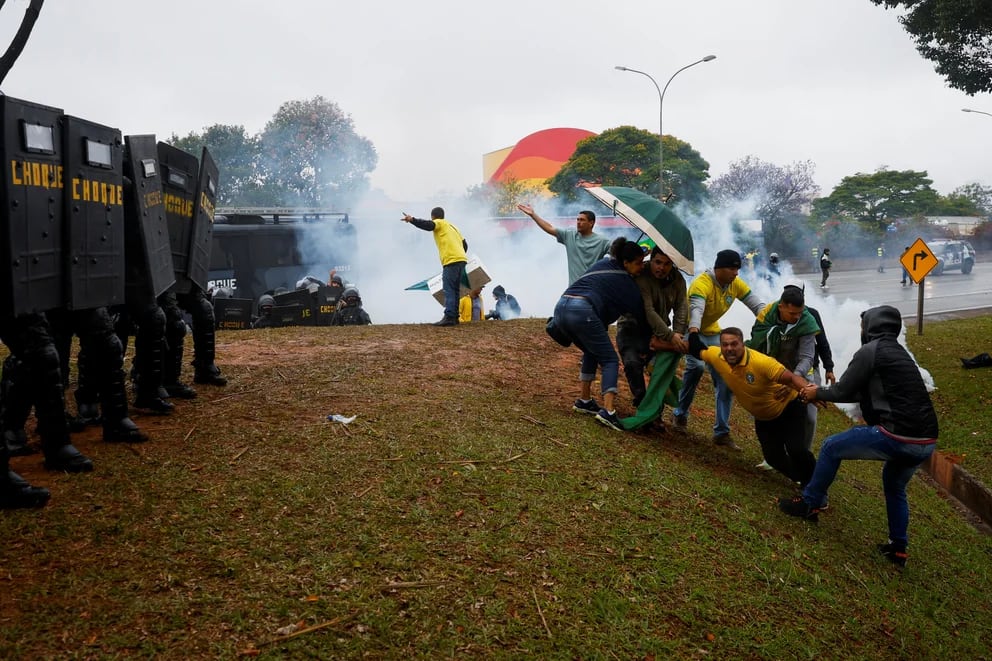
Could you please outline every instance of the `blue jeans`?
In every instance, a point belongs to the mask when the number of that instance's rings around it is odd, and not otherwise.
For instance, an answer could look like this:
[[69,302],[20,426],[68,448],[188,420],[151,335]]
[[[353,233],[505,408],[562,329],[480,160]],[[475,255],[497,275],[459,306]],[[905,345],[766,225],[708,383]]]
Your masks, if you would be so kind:
[[460,261],[443,266],[442,273],[442,283],[445,301],[444,308],[444,316],[448,318],[459,319],[459,305],[461,281],[465,271],[466,262]]
[[932,455],[936,443],[924,444],[902,443],[880,431],[878,427],[859,426],[826,438],[823,442],[812,478],[803,492],[803,497],[812,507],[821,506],[827,502],[827,491],[834,480],[842,460],[850,459],[883,461],[882,480],[886,505],[890,540],[897,544],[906,544],[909,515],[906,486],[920,464]]
[[[714,384],[716,401],[716,422],[713,428],[714,434],[730,434],[729,419],[732,403],[733,394],[715,370],[703,361],[687,354],[682,386],[679,393],[678,407],[674,412],[675,416],[687,415],[692,404],[699,381],[703,373],[704,369],[708,370]],[[699,334],[700,340],[708,346],[719,346],[719,335],[705,335]]]
[[619,368],[619,359],[610,339],[606,325],[600,319],[587,299],[581,298],[572,298],[563,296],[556,305],[553,316],[555,324],[570,337],[577,347],[583,351],[579,381],[594,381],[597,365],[601,367],[601,393],[617,392]]

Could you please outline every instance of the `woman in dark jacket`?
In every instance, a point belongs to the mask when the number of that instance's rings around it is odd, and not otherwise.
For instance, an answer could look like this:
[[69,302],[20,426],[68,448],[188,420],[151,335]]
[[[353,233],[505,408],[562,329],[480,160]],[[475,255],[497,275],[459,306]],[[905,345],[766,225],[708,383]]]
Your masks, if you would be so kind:
[[[618,383],[619,359],[608,333],[608,327],[624,314],[633,314],[645,328],[646,322],[641,293],[634,279],[642,270],[644,263],[644,251],[638,244],[621,237],[612,244],[609,257],[599,260],[565,290],[554,310],[554,324],[584,352],[580,369],[581,397],[572,405],[575,411],[596,416],[597,421],[620,432],[625,428],[615,414],[614,403]],[[598,365],[601,369],[603,408],[599,406],[591,396],[591,386]]]

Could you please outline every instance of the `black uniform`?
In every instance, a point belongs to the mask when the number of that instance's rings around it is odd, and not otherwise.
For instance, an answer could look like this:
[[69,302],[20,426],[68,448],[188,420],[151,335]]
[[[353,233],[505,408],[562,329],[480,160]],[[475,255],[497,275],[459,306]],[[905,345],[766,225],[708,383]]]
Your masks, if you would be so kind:
[[[41,439],[46,469],[70,472],[84,472],[93,470],[93,462],[71,445],[65,409],[63,383],[59,363],[59,357],[47,319],[42,313],[31,313],[1,320],[0,327],[3,342],[22,364],[23,370],[19,373],[16,386],[26,388],[27,397],[35,406],[38,432]],[[8,409],[0,407],[1,426],[5,429],[10,427],[8,419],[13,413]],[[4,443],[4,456],[8,452]]]

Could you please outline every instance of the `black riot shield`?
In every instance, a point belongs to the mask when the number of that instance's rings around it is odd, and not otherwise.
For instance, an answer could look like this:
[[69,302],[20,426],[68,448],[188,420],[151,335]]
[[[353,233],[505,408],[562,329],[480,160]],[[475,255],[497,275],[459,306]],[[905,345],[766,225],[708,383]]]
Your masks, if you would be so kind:
[[218,168],[207,150],[204,146],[200,163],[198,183],[195,195],[195,205],[187,271],[188,278],[203,290],[207,290],[206,284],[209,274],[217,186]]
[[157,148],[162,180],[163,200],[168,225],[173,265],[176,281],[173,290],[177,293],[189,293],[192,289],[192,282],[188,276],[191,239],[193,234],[194,198],[197,183],[198,163],[196,156],[160,141]]
[[65,116],[63,129],[64,145],[63,157],[65,218],[64,243],[67,255],[66,286],[68,309],[79,310],[124,304],[125,262],[123,193],[123,143],[119,130],[71,116]]
[[3,164],[3,180],[0,187],[0,309],[14,316],[59,307],[64,304],[63,222],[62,110],[0,95],[0,112],[2,116],[3,138],[0,148]]
[[125,136],[124,175],[127,181],[124,192],[125,233],[126,299],[135,302],[153,300],[166,291],[175,281],[168,224],[166,219],[156,141],[153,135]]

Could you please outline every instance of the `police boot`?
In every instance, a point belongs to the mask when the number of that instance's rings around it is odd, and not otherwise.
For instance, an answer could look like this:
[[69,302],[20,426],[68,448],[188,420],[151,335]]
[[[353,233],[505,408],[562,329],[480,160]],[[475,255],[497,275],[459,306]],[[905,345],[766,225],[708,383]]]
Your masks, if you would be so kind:
[[194,383],[201,384],[205,384],[219,386],[225,386],[227,383],[227,379],[221,375],[220,369],[212,364],[203,368],[195,368]]
[[46,447],[43,443],[43,450],[45,458],[44,463],[45,469],[73,473],[89,472],[93,470],[93,462],[67,441],[64,445]]
[[10,452],[10,456],[19,456],[31,454],[35,451],[27,445],[28,440],[24,428],[31,411],[32,403],[30,396],[30,386],[23,372],[23,364],[13,355],[9,355],[3,364],[3,373],[0,382],[0,426],[2,426],[4,440]]
[[6,467],[7,462],[3,461],[2,473],[0,471],[0,509],[36,508],[44,506],[50,498],[50,491],[46,488],[32,486],[18,474]]
[[128,416],[115,422],[105,424],[103,432],[103,441],[110,442],[139,443],[148,441],[149,437],[141,431],[136,424]]
[[99,424],[101,421],[99,406],[96,402],[77,402],[77,415],[74,423],[80,426],[80,430],[87,426]]
[[168,401],[156,395],[139,395],[135,398],[134,405],[137,408],[146,410],[151,413],[157,415],[168,415],[175,409],[175,405]]
[[26,433],[23,429],[7,429],[3,431],[3,440],[10,456],[24,456],[36,453],[36,450],[29,446]]
[[163,358],[163,367],[162,374],[163,386],[170,397],[185,399],[191,399],[197,396],[196,391],[189,386],[180,381],[183,354],[181,345],[177,350],[167,350]]
[[93,371],[101,367],[88,359],[88,352],[80,350],[77,362],[77,388],[74,394],[77,412],[77,420],[73,423],[83,427],[101,423],[99,404],[100,396]]

